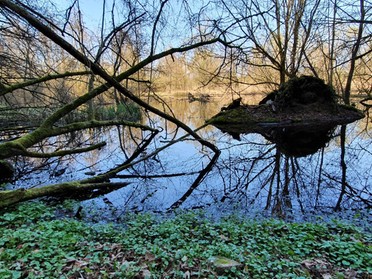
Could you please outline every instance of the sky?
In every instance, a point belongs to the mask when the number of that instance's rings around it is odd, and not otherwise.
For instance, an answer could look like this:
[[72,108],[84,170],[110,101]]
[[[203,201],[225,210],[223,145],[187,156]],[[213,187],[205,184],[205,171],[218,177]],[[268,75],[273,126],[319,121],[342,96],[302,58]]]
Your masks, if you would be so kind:
[[[100,23],[102,16],[102,10],[103,0],[79,0],[80,9],[81,9],[83,16],[83,22],[89,26],[89,29],[97,29],[100,24]],[[66,10],[73,2],[73,0],[54,0],[55,5],[60,8]],[[110,7],[111,0],[106,0],[106,3],[109,3],[108,7]]]

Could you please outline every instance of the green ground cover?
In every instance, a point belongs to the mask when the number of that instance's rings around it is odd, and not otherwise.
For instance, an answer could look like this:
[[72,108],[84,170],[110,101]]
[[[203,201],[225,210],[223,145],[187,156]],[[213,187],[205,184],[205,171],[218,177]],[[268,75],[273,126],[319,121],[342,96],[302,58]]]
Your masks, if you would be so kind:
[[[232,215],[215,221],[206,218],[202,211],[185,212],[161,218],[148,214],[128,215],[118,224],[94,224],[80,221],[61,213],[66,211],[66,205],[48,206],[40,202],[27,202],[1,212],[0,217],[0,278],[372,278],[372,250],[371,246],[372,234],[359,228],[339,221],[311,223],[291,223],[273,219],[259,221],[244,219]],[[68,207],[73,211],[74,207],[73,203]]]

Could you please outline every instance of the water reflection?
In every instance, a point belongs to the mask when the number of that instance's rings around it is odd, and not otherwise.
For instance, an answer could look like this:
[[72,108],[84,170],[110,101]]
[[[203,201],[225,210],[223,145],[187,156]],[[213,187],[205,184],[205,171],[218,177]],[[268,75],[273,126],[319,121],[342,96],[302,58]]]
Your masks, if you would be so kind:
[[[302,129],[290,127],[262,127],[261,133],[239,133],[231,135],[211,126],[207,127],[197,132],[204,138],[216,144],[221,151],[221,155],[213,168],[199,184],[194,181],[211,161],[214,153],[207,149],[203,149],[201,144],[187,137],[180,140],[184,133],[172,124],[149,114],[143,121],[154,127],[162,127],[163,131],[148,145],[143,148],[143,141],[149,137],[148,132],[120,127],[87,131],[47,140],[36,147],[45,151],[67,145],[82,146],[103,141],[107,143],[101,150],[55,159],[30,159],[16,158],[18,180],[8,185],[9,188],[26,187],[30,185],[40,185],[85,178],[104,173],[131,160],[141,148],[141,153],[136,156],[137,163],[116,174],[112,182],[129,182],[127,186],[98,198],[87,200],[81,204],[87,209],[93,206],[108,209],[117,217],[128,211],[164,211],[177,208],[207,208],[211,210],[228,211],[237,210],[284,217],[290,217],[328,212],[371,208],[371,175],[372,161],[371,120],[367,118],[347,125],[320,127]],[[186,96],[182,98],[171,97],[166,101],[177,117],[194,128],[203,125],[205,120],[217,113],[224,103],[218,99],[207,103],[194,102],[190,104]],[[59,170],[65,170],[57,176]]]
[[[212,171],[198,188],[187,187],[193,182],[192,171],[186,176],[169,178],[165,177],[151,182],[156,184],[150,198],[146,198],[147,203],[134,203],[137,210],[165,210],[176,207],[189,208],[209,207],[221,205],[227,210],[239,208],[248,211],[264,211],[281,216],[353,209],[370,208],[371,186],[370,168],[371,156],[369,129],[368,118],[349,125],[297,128],[277,128],[267,127],[259,134],[246,134],[239,137],[230,136],[210,127],[200,132],[202,136],[216,143],[222,151],[220,158]],[[208,158],[208,154],[200,154],[195,160],[191,155],[184,163],[178,158],[174,159],[174,154],[186,153],[191,144],[178,144],[169,149],[167,154],[162,156],[164,163],[168,160],[180,162],[177,166],[173,166],[175,174],[180,168],[198,171],[185,163]],[[151,185],[143,181],[143,187],[149,189]],[[191,153],[196,154],[201,151],[195,150]],[[199,121],[204,121],[203,117],[199,116]],[[348,162],[345,169],[343,162]],[[192,104],[194,110],[198,107]],[[186,111],[185,115],[192,115]],[[172,167],[166,170],[171,171]]]
[[261,125],[258,125],[254,127],[248,126],[225,126],[218,125],[218,127],[221,131],[229,134],[236,140],[241,140],[241,134],[255,133],[259,133],[266,139],[275,144],[279,152],[291,157],[302,157],[310,155],[316,152],[320,149],[326,146],[330,139],[331,139],[337,125],[332,125],[328,124],[324,125],[308,125],[296,126],[280,125],[280,126],[269,124],[265,124]]
[[[312,155],[305,157],[299,157],[289,156],[283,153],[274,145],[263,145],[261,140],[253,141],[250,135],[243,138],[249,152],[236,157],[236,151],[232,150],[219,168],[219,173],[222,179],[228,175],[229,179],[225,179],[222,200],[252,208],[263,209],[279,216],[314,213],[318,211],[329,211],[345,209],[370,207],[370,180],[368,161],[365,170],[357,160],[350,160],[355,157],[354,148],[346,150],[341,147],[336,149],[333,141]],[[345,126],[337,129],[337,131],[346,134]],[[349,171],[344,167],[347,160]],[[228,147],[229,151],[234,147]]]

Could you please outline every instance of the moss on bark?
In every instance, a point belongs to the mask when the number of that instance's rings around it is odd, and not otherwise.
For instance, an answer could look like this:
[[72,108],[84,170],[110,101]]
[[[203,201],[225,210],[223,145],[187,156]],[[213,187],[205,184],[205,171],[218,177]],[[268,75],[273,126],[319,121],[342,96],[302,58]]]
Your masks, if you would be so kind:
[[0,208],[2,208],[21,202],[37,198],[44,197],[60,197],[77,198],[83,195],[87,195],[90,193],[94,194],[94,190],[98,190],[102,189],[109,190],[115,190],[125,186],[130,183],[86,183],[86,184],[79,182],[75,181],[65,183],[50,185],[37,188],[0,191]]

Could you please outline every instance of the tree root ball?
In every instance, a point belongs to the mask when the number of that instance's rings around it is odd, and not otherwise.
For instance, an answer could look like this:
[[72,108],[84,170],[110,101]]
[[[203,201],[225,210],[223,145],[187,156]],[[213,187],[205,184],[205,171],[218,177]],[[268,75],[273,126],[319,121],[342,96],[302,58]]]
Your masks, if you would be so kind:
[[14,169],[11,164],[6,161],[2,160],[0,160],[0,183],[7,182],[11,181],[11,180],[13,177],[14,173]]
[[260,104],[266,103],[267,100],[270,96],[270,101],[274,104],[277,109],[282,111],[288,108],[295,106],[306,106],[314,104],[319,104],[327,106],[334,106],[337,102],[336,94],[334,89],[330,86],[324,83],[322,79],[316,77],[310,76],[302,76],[300,77],[295,77],[290,79],[286,82],[281,85],[279,89],[271,93],[260,102]]

